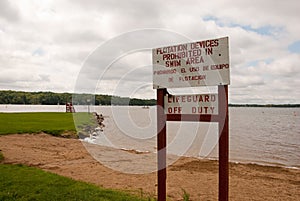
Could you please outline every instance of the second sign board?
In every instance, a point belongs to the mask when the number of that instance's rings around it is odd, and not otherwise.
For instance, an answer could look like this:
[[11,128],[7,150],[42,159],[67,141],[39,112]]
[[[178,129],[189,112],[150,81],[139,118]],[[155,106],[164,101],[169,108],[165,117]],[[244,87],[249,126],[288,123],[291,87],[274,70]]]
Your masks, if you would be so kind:
[[164,97],[164,103],[165,113],[168,114],[204,114],[217,115],[218,113],[218,94],[204,94],[182,95],[170,95],[170,94]]

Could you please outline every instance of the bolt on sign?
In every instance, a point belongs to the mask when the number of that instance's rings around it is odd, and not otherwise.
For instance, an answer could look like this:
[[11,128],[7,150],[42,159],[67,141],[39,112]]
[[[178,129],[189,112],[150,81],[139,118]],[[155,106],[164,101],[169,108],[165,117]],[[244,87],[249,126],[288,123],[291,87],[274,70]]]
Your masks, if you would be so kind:
[[152,50],[153,62],[153,89],[166,88],[191,87],[201,86],[230,85],[229,68],[230,68],[229,61],[229,54],[228,37],[214,39],[194,42],[158,48]]
[[164,109],[166,114],[210,114],[214,115],[218,114],[218,94],[203,94],[181,95],[172,95],[168,94],[167,96],[164,96]]

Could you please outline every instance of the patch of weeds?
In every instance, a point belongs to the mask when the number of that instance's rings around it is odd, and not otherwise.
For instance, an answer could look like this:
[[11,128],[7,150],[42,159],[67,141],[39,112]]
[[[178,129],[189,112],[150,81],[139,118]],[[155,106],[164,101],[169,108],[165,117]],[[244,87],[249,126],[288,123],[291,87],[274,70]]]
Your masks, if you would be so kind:
[[189,201],[190,199],[190,194],[185,191],[187,190],[182,189],[183,193],[183,200],[185,201]]

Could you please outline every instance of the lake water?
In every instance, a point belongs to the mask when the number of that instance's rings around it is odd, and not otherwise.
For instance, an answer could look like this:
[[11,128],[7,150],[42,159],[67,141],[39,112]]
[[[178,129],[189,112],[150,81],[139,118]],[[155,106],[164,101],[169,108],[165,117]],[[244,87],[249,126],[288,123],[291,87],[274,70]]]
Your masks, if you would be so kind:
[[[230,143],[230,161],[246,163],[254,163],[266,165],[271,165],[300,168],[300,108],[263,108],[229,107]],[[97,143],[102,145],[131,150],[130,149],[148,152],[156,152],[156,107],[149,107],[149,109],[145,109],[141,107],[103,106],[91,106],[89,111],[103,114],[105,118],[104,121],[105,126],[102,137],[98,139]],[[168,147],[167,150],[168,154],[190,156],[202,158],[217,159],[218,155],[218,127],[217,123],[174,122],[167,122]],[[65,112],[65,105],[54,105],[50,106],[40,105],[0,105],[0,112]],[[88,111],[87,106],[75,106],[76,111]]]

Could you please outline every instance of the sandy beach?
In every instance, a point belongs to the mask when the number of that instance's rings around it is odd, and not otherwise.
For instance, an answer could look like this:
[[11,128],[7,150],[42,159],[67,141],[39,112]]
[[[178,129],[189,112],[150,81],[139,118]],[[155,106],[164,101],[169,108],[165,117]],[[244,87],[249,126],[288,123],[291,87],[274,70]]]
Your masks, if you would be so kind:
[[[0,149],[5,158],[3,163],[12,164],[23,164],[40,168],[44,170],[75,179],[92,183],[107,188],[120,189],[132,193],[156,196],[156,189],[157,181],[155,172],[146,174],[128,174],[113,170],[103,165],[92,157],[87,151],[83,143],[76,139],[70,139],[55,137],[44,134],[18,134],[14,135],[0,136]],[[230,163],[230,169],[229,200],[262,200],[266,201],[270,200],[300,200],[300,170],[276,167],[254,165],[252,164],[238,164]],[[218,200],[218,162],[193,158],[183,157],[167,168],[167,195],[170,200],[182,200],[183,189],[189,194],[192,201],[208,200]],[[125,152],[128,154],[140,154],[135,152],[130,152],[123,150],[116,150],[121,153]]]

